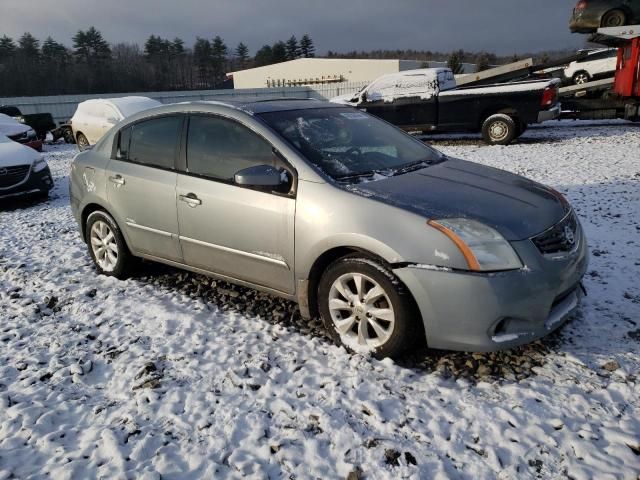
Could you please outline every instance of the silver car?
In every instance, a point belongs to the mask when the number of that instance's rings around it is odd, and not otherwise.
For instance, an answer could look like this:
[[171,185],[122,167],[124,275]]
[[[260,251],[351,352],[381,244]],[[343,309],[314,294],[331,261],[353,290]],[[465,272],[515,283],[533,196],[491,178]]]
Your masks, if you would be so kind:
[[350,349],[385,356],[397,356],[423,338],[431,348],[478,351],[506,349],[541,337],[559,327],[580,302],[582,278],[587,267],[587,243],[576,213],[557,191],[516,175],[446,156],[381,120],[350,107],[309,100],[284,100],[240,104],[203,102],[163,106],[134,115],[115,126],[90,150],[79,154],[73,162],[70,185],[72,209],[99,273],[124,277],[136,256],[216,277],[297,301],[304,317],[320,316],[335,339]]

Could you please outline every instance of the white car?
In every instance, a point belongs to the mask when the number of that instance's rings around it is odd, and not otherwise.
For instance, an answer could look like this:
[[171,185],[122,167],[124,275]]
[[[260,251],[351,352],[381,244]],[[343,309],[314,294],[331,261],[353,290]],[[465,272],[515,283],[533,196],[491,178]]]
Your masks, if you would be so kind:
[[0,134],[0,198],[24,194],[38,194],[45,197],[53,186],[53,182],[48,165],[40,153],[31,148],[16,142]]
[[94,99],[81,102],[71,120],[71,125],[79,150],[83,151],[93,145],[112,127],[123,119],[141,111],[162,105],[161,103],[148,97],[136,96],[102,99]]
[[564,70],[564,74],[567,79],[571,79],[574,84],[581,85],[601,77],[613,76],[613,72],[615,72],[617,64],[617,48],[610,49],[600,49],[589,52],[585,57],[576,61],[570,63]]

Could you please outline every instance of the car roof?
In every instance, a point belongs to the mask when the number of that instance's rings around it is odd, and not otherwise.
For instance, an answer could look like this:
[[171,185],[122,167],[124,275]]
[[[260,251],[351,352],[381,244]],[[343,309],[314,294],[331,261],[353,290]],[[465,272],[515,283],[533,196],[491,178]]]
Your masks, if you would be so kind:
[[273,99],[253,101],[244,101],[240,100],[226,101],[205,101],[185,102],[191,105],[212,105],[225,106],[244,111],[251,114],[257,114],[282,111],[302,110],[322,108],[344,108],[344,105],[338,105],[325,100],[288,98],[282,98],[278,99]]

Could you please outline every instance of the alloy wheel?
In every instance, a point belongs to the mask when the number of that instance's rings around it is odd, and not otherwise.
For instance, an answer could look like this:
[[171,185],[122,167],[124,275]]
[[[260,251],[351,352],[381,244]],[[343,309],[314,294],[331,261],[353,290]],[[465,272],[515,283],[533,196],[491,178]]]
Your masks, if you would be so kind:
[[575,84],[580,85],[582,85],[588,83],[589,79],[589,76],[585,73],[580,73],[582,74],[577,74],[575,77]]
[[110,226],[102,220],[98,220],[92,225],[90,237],[91,247],[95,257],[96,261],[102,270],[106,272],[112,272],[116,268],[118,260],[118,247],[115,235]]
[[344,344],[355,349],[360,348],[375,349],[385,344],[392,336],[395,326],[395,311],[388,295],[378,282],[367,276],[359,273],[347,273],[336,279],[331,286],[329,294],[329,311],[335,328]]

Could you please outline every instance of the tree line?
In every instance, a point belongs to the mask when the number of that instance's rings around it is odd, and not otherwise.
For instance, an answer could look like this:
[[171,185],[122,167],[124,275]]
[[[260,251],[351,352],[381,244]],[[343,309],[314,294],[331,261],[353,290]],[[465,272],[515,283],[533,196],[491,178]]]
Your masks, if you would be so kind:
[[264,45],[251,57],[247,44],[241,42],[234,48],[230,48],[219,35],[211,39],[198,37],[192,47],[187,47],[181,38],[167,39],[154,35],[148,38],[142,48],[134,43],[121,43],[109,44],[94,26],[84,30],[80,30],[73,36],[71,49],[48,36],[43,42],[27,31],[17,41],[5,35],[0,36],[0,97],[73,94],[116,93],[126,92],[230,88],[226,73],[231,71],[277,63],[298,58],[315,56],[315,45],[307,33],[298,40],[294,34],[287,41],[277,41],[271,45]]
[[[242,42],[230,48],[220,36],[209,38],[198,37],[190,48],[181,38],[166,39],[152,34],[141,47],[134,43],[108,43],[94,26],[74,34],[70,48],[48,36],[43,42],[27,31],[17,41],[5,35],[0,36],[0,97],[72,94],[92,94],[155,91],[231,88],[226,72],[268,65],[298,58],[315,56],[315,46],[310,36],[306,33],[298,40],[294,34],[286,41],[281,40],[261,46],[252,57],[248,46]],[[464,63],[473,63],[477,71],[518,60],[517,55],[499,56],[490,52],[469,52],[462,50],[447,52],[408,49],[396,50],[352,51],[342,53],[330,51],[325,55],[329,58],[401,59],[422,61],[423,67],[429,67],[431,62],[446,62],[455,73],[461,73]],[[522,54],[521,58],[533,56],[538,62],[569,55],[569,50],[533,54]]]

